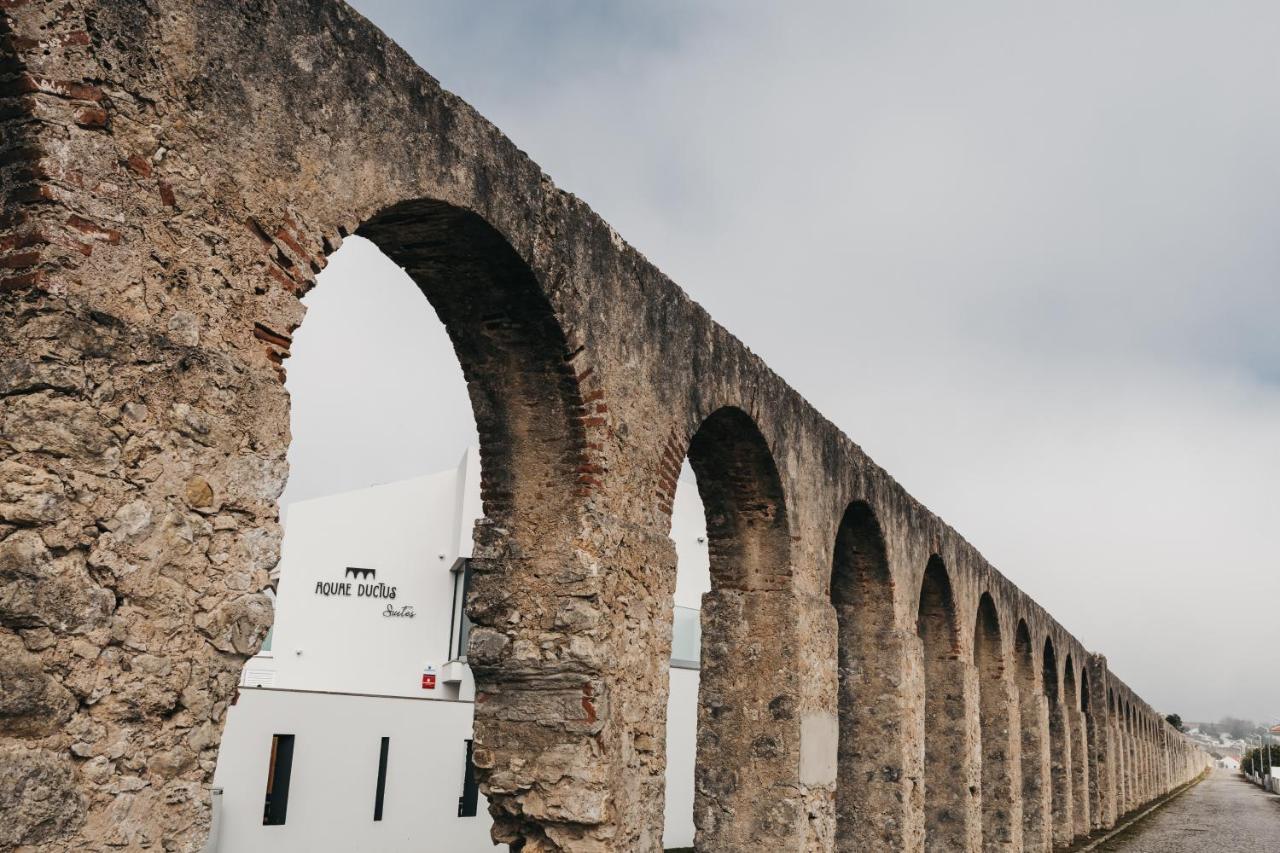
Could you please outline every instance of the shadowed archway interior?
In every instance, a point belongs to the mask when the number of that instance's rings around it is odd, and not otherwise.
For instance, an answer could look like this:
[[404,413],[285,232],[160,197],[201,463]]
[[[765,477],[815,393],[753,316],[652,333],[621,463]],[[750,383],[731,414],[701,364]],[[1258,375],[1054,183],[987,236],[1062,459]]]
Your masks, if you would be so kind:
[[1020,736],[1020,719],[1016,719],[1017,708],[1014,690],[1007,671],[1002,630],[994,601],[987,592],[980,597],[974,631],[974,653],[978,679],[980,719],[980,748],[982,845],[984,850],[1007,850],[1021,834],[1020,768],[1014,760],[1018,747],[1015,739]]
[[797,782],[790,759],[798,748],[797,732],[787,724],[795,719],[796,699],[782,686],[758,675],[785,666],[795,653],[793,623],[785,600],[790,578],[788,517],[781,483],[769,445],[750,416],[740,408],[725,406],[706,418],[692,437],[687,454],[705,511],[711,590],[703,598],[694,812],[695,838],[698,849],[733,849],[759,836],[770,803],[761,791],[784,790]]
[[356,233],[371,240],[418,284],[444,324],[464,372],[479,435],[482,470],[482,500],[486,517],[506,525],[527,526],[571,523],[570,505],[585,442],[582,420],[583,405],[566,337],[531,270],[500,234],[478,215],[439,201],[415,200],[388,207],[363,224]]
[[1072,801],[1072,828],[1073,838],[1085,836],[1089,831],[1090,815],[1088,793],[1088,756],[1084,717],[1081,708],[1081,694],[1077,689],[1077,669],[1072,655],[1067,653],[1063,672],[1064,690],[1064,710],[1071,749],[1070,774],[1070,785]]
[[902,844],[902,826],[892,817],[902,797],[902,754],[894,747],[902,735],[900,678],[904,650],[901,637],[894,632],[893,589],[881,528],[870,505],[858,500],[847,507],[837,532],[832,564],[831,599],[838,622],[838,742],[836,795],[836,848],[841,851],[898,850]]
[[1073,834],[1071,783],[1071,747],[1066,714],[1061,694],[1061,673],[1052,640],[1047,637],[1044,645],[1042,671],[1043,689],[1048,705],[1050,777],[1050,789],[1052,841],[1055,845],[1068,843]]
[[925,840],[927,849],[971,849],[980,835],[980,827],[975,810],[978,783],[969,754],[969,732],[966,719],[965,663],[962,657],[955,602],[950,579],[941,557],[933,555],[926,566],[919,596],[917,629],[923,653],[924,689],[924,778]]
[[1036,678],[1035,651],[1029,628],[1025,620],[1019,618],[1014,645],[1019,708],[1022,734],[1021,746],[1023,842],[1025,851],[1041,851],[1048,845],[1051,826],[1049,775],[1050,751],[1047,702]]

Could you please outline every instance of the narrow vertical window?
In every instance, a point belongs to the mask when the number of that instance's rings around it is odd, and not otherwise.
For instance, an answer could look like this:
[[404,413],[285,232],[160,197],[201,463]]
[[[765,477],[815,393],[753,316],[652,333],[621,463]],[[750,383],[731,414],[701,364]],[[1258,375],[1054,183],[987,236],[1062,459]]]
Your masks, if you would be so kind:
[[263,825],[285,825],[294,745],[294,734],[275,734],[272,738],[263,816]]
[[381,739],[374,808],[374,821],[382,821],[383,812],[385,788],[389,748],[389,737],[382,737]]
[[450,644],[451,660],[466,660],[467,644],[472,623],[466,612],[466,598],[469,591],[472,574],[471,560],[463,558],[459,560],[454,569],[455,576],[454,605],[451,621],[451,631]]
[[463,793],[459,799],[458,817],[471,817],[477,814],[479,790],[473,766],[473,740],[466,740]]

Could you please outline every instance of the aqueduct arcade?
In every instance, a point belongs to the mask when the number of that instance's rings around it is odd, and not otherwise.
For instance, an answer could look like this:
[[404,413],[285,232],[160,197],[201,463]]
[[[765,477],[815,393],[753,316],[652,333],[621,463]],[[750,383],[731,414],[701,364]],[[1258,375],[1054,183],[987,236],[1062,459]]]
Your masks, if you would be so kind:
[[346,235],[363,234],[409,272],[446,325],[467,381],[482,445],[484,519],[477,524],[470,657],[478,678],[475,760],[500,842],[525,852],[661,850],[664,730],[676,555],[668,533],[677,472],[689,460],[706,510],[713,586],[704,603],[695,816],[699,850],[1048,850],[1103,828],[1200,774],[1206,759],[1072,636],[576,198],[559,190],[515,145],[339,0],[10,0],[1,4],[4,213],[0,223],[0,683],[0,847],[38,850],[200,849],[219,734],[243,661],[258,648],[272,618],[263,592],[279,549],[278,507],[290,434],[282,368],[304,313],[299,300]]

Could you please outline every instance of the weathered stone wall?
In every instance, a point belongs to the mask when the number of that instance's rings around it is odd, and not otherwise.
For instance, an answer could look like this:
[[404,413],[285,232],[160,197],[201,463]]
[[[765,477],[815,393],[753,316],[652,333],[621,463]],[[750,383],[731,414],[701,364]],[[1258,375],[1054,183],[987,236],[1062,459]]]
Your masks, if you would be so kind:
[[[242,662],[258,648],[272,617],[263,591],[280,546],[277,513],[289,436],[284,366],[304,294],[344,236],[361,232],[407,269],[445,322],[467,380],[481,441],[485,519],[477,527],[470,655],[478,682],[475,761],[495,818],[494,839],[526,852],[660,849],[666,696],[676,552],[667,536],[678,468],[689,457],[708,511],[714,589],[706,599],[695,824],[700,850],[1046,849],[1050,831],[1065,839],[1113,821],[1201,771],[1205,760],[1084,648],[578,200],[560,190],[502,134],[438,84],[373,27],[337,0],[1,0],[0,183],[0,778],[0,848],[25,850],[198,849],[209,822],[209,787],[221,729]],[[937,738],[951,748],[926,769],[926,744]]]

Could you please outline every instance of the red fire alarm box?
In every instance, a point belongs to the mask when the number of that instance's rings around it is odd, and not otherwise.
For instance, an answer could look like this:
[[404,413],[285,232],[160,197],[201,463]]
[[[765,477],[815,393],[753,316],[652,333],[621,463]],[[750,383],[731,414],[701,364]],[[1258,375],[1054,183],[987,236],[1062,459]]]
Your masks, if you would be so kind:
[[434,667],[429,667],[422,673],[422,689],[427,690],[434,690],[436,687],[437,676]]

